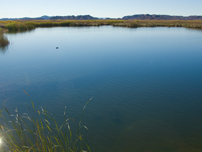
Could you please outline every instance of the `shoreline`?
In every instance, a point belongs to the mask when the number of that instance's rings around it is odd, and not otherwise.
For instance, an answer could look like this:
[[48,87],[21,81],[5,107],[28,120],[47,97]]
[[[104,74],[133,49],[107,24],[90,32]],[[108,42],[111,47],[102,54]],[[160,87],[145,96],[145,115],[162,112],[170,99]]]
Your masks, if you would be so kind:
[[16,20],[14,21],[0,21],[0,29],[2,29],[3,29],[3,32],[0,31],[0,33],[10,32],[17,32],[26,31],[34,29],[38,27],[64,27],[73,27],[92,26],[98,26],[109,25],[119,27],[135,28],[140,27],[182,27],[189,28],[202,29],[202,20]]
[[[0,21],[0,35],[4,35],[4,33],[9,32],[16,32],[14,33],[20,32],[24,32],[32,30],[38,27],[80,27],[99,26],[110,25],[116,27],[136,28],[141,27],[181,27],[202,30],[202,20],[16,20],[14,21]],[[0,41],[0,47],[9,45],[9,41],[6,43],[1,40]]]

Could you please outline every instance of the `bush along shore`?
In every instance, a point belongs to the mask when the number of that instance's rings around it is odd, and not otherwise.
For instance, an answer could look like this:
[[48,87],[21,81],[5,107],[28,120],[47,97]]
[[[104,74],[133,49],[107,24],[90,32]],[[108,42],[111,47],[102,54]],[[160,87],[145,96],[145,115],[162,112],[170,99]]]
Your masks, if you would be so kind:
[[74,133],[70,128],[70,123],[73,119],[66,118],[66,106],[64,109],[64,115],[63,113],[64,120],[63,124],[59,125],[54,117],[44,108],[36,109],[32,101],[30,106],[27,106],[29,113],[23,113],[16,108],[15,113],[11,114],[5,105],[5,101],[0,111],[0,122],[1,120],[0,127],[0,151],[7,152],[55,152],[91,152],[91,150],[84,140],[82,134],[81,136],[80,129],[82,128],[89,129],[85,126],[81,125],[81,121],[84,113],[85,108],[91,99],[86,103],[83,109],[79,123],[78,127],[77,132]]
[[[202,29],[202,20],[151,20],[30,20],[17,20],[13,21],[0,21],[0,35],[1,33],[10,32],[20,32],[32,30],[38,27],[56,27],[58,26],[63,27],[61,26],[69,27],[73,27],[92,26],[96,26],[109,25],[119,27],[137,28],[138,27],[181,27],[198,29]],[[6,45],[10,44],[8,42],[1,38],[0,47],[5,47],[5,43]]]

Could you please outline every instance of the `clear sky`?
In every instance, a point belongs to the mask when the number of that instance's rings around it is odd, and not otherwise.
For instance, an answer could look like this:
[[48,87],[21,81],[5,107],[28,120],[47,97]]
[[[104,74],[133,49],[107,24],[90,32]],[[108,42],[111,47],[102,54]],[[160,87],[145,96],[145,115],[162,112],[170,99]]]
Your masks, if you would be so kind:
[[117,0],[75,0],[1,0],[0,5],[0,18],[31,17],[39,17],[44,15],[53,16],[59,15],[63,16],[70,15],[85,15],[89,14],[95,17],[122,17],[126,15],[143,14],[156,14],[179,15],[187,16],[192,15],[202,15],[202,0]]

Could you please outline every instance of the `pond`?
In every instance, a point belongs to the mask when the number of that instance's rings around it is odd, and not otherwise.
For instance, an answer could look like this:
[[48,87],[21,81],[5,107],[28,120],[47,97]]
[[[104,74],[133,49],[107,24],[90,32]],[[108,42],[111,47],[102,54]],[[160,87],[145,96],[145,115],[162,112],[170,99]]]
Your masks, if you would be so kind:
[[[13,34],[5,34],[11,43],[7,50],[0,51],[0,103],[2,104],[6,99],[6,105],[10,111],[14,111],[17,106],[20,112],[25,109],[25,102],[30,104],[30,98],[22,91],[24,90],[29,94],[34,103],[37,108],[44,107],[55,116],[58,121],[63,121],[63,115],[64,107],[67,106],[67,115],[76,120],[71,123],[72,128],[78,127],[78,122],[81,116],[83,107],[88,100],[93,97],[93,98],[87,106],[83,117],[82,124],[88,127],[88,131],[84,131],[84,139],[91,147],[92,151],[101,152],[105,151],[110,152],[179,152],[202,151],[202,42],[202,31],[198,30],[182,28],[167,28],[163,27],[151,28],[127,28],[107,26],[100,27],[70,27],[38,28],[29,32]],[[93,140],[93,144],[91,144],[91,136]]]

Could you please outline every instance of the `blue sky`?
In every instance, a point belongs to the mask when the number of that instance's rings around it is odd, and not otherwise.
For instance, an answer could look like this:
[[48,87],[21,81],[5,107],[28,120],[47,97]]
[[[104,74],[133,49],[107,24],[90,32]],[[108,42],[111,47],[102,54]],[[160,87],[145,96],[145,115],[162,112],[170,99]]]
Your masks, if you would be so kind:
[[68,15],[86,15],[88,14],[97,17],[122,17],[126,15],[141,14],[157,14],[180,15],[186,16],[193,15],[202,15],[202,0],[117,0],[104,0],[100,1],[96,0],[1,0],[0,5],[1,3],[0,10],[0,18],[29,17],[38,17],[44,15],[54,16],[59,15],[63,16]]

